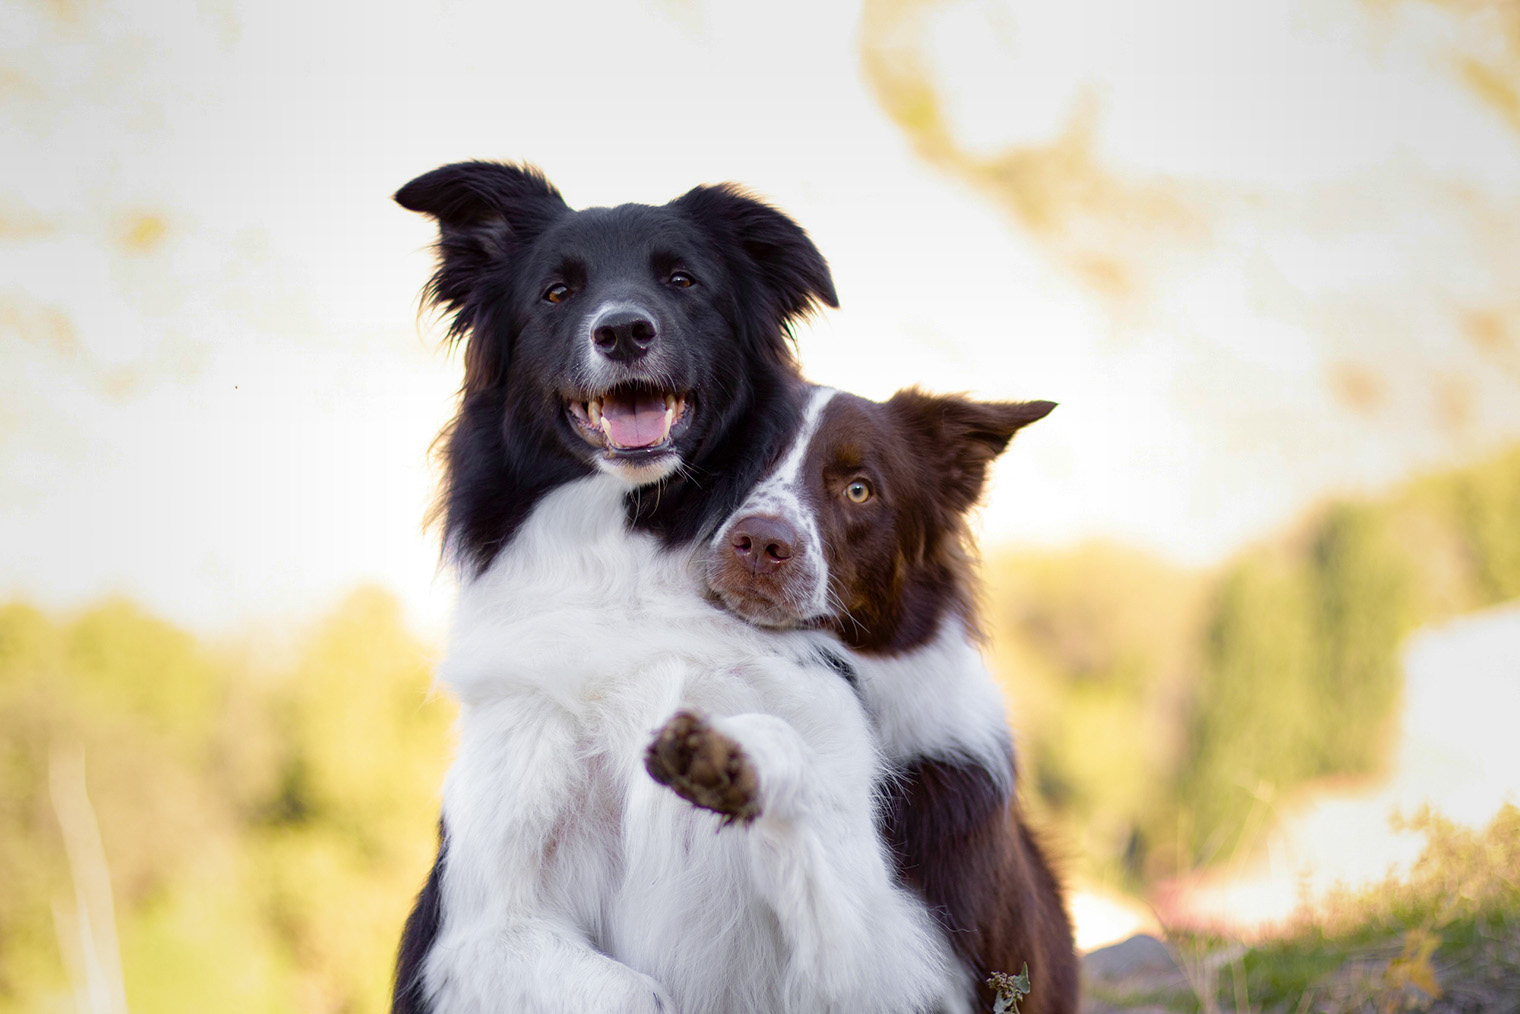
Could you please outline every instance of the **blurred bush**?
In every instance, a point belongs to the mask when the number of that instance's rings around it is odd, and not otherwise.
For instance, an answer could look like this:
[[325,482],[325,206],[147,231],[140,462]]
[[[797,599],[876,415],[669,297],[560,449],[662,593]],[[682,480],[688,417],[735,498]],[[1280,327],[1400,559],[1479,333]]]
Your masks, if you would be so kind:
[[1129,886],[1234,855],[1268,825],[1277,802],[1312,778],[1374,773],[1387,754],[1401,689],[1401,641],[1417,626],[1520,595],[1520,447],[1486,463],[1422,479],[1381,498],[1324,505],[1280,538],[1247,550],[1213,573],[1187,573],[1128,550],[1095,546],[1064,554],[998,554],[986,565],[995,662],[1016,703],[1013,715],[1036,805],[1052,814],[1092,873],[1115,875]]
[[1295,1014],[1310,1010],[1327,1014],[1389,1014],[1414,1010],[1438,1014],[1513,1010],[1520,970],[1520,892],[1520,810],[1506,804],[1482,830],[1463,827],[1425,810],[1403,825],[1427,839],[1421,855],[1409,870],[1362,889],[1338,891],[1320,907],[1306,910],[1265,938],[1248,941],[1210,931],[1171,931],[1167,942],[1185,974],[1090,980],[1084,996],[1104,1010]]
[[59,952],[69,933],[54,917],[73,908],[69,869],[48,790],[49,759],[56,751],[84,750],[88,786],[112,879],[128,1002],[133,1009],[159,1011],[382,1010],[388,994],[387,976],[402,919],[431,859],[438,789],[448,753],[452,706],[429,698],[431,660],[425,647],[405,630],[397,603],[381,591],[357,591],[294,644],[213,648],[121,601],[61,621],[20,603],[0,607],[0,881],[0,1011],[70,1009],[72,993]]

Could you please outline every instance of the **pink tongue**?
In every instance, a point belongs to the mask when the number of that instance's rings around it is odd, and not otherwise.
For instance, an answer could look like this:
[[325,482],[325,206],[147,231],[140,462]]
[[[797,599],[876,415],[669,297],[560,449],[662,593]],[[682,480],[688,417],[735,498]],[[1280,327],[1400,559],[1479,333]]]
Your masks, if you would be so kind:
[[658,443],[665,435],[665,405],[662,397],[646,393],[640,393],[630,398],[604,399],[601,417],[607,422],[612,440],[623,447],[645,447]]

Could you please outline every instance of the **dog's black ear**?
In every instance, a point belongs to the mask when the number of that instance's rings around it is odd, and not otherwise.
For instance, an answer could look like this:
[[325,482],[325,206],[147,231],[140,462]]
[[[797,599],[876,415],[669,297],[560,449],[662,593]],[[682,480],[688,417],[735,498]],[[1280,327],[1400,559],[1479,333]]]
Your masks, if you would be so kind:
[[515,245],[537,234],[568,209],[557,189],[534,167],[472,160],[444,166],[411,180],[396,193],[394,199],[407,209],[432,216],[439,223],[439,267],[424,293],[424,300],[453,314],[449,330],[450,341],[468,334],[478,322],[481,309],[480,290],[492,267],[505,262]]
[[837,308],[838,302],[828,264],[801,227],[783,213],[758,200],[732,184],[696,187],[672,203],[719,239],[726,250],[736,251],[743,257],[767,305],[763,309],[782,327],[810,313],[820,303]]
[[1048,415],[1057,405],[1049,401],[1007,402],[978,402],[959,396],[935,396],[910,388],[898,392],[887,403],[888,409],[902,421],[916,443],[938,463],[939,477],[956,511],[969,510],[981,498],[990,463],[1007,448],[1016,431]]
[[395,194],[395,200],[405,208],[433,216],[444,227],[471,228],[494,222],[506,224],[515,231],[536,231],[567,209],[562,196],[536,167],[484,161],[469,161],[450,164],[431,171],[410,181]]

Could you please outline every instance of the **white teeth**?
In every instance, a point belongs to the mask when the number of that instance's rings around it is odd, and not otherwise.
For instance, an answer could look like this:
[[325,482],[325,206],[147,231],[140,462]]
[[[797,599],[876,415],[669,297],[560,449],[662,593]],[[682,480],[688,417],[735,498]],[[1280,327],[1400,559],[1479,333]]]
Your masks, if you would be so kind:
[[[604,398],[597,397],[581,402],[572,402],[569,407],[577,419],[589,429],[601,433],[607,447],[624,449],[624,445],[613,439],[611,423],[604,413]],[[662,444],[670,439],[673,426],[685,410],[685,399],[670,392],[661,395],[663,403],[663,432],[657,444]]]
[[684,406],[684,400],[672,394],[668,393],[664,395],[665,413],[664,425],[665,437],[669,437],[674,422]]

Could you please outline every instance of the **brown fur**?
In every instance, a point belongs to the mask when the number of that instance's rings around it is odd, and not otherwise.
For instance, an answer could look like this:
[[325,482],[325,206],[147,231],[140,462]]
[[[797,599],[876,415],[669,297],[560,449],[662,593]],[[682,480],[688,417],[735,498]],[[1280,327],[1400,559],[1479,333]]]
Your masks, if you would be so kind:
[[895,846],[902,878],[932,904],[958,954],[971,966],[981,987],[983,1010],[992,1007],[993,991],[984,982],[993,970],[1017,974],[1026,961],[1033,991],[1019,1007],[1026,1014],[1074,1014],[1077,1008],[1077,961],[1059,884],[1015,800],[980,767],[923,757],[902,771],[902,784],[888,794],[884,831]]

